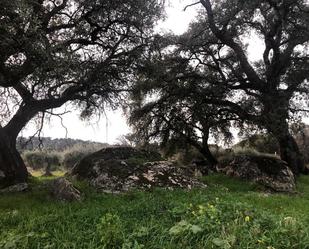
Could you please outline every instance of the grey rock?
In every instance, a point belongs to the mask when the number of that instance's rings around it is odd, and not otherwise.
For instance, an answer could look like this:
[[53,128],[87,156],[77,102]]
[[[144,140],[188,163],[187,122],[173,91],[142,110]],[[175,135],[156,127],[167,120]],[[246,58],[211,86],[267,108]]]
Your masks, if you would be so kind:
[[58,178],[52,181],[51,182],[49,186],[50,193],[55,199],[63,201],[80,201],[81,199],[81,194],[79,190],[74,187],[72,183],[65,178],[63,177],[59,178]]
[[[100,190],[107,193],[119,193],[128,191],[134,189],[139,189],[146,190],[158,187],[169,189],[180,188],[190,189],[194,187],[205,187],[205,185],[200,182],[193,176],[192,172],[185,168],[177,167],[174,162],[166,161],[155,161],[155,159],[160,159],[160,157],[155,157],[147,152],[128,147],[112,147],[97,152],[81,160],[73,169],[71,173],[72,176],[78,179],[85,179],[89,181],[91,185]],[[147,162],[152,159],[153,161]]]
[[259,156],[249,155],[236,155],[231,159],[227,161],[221,163],[217,165],[217,170],[227,175],[244,179],[260,184],[275,191],[280,192],[295,192],[295,180],[294,176],[292,172],[289,168],[286,162],[274,157],[257,155]]
[[6,193],[19,192],[23,192],[27,190],[28,190],[29,186],[27,183],[19,183],[14,185],[13,185],[0,190],[0,193]]

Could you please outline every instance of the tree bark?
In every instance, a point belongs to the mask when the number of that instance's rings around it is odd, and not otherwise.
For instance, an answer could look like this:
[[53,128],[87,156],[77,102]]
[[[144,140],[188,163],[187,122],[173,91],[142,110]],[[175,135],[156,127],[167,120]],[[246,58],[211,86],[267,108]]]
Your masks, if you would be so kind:
[[37,114],[41,111],[44,111],[51,108],[55,108],[59,107],[70,99],[65,98],[60,99],[42,100],[33,100],[23,103],[15,114],[5,127],[0,127],[0,187],[7,186],[27,181],[28,174],[27,169],[20,154],[16,148],[16,140],[19,133],[24,126]]
[[279,144],[280,150],[280,158],[288,163],[290,169],[291,169],[295,176],[297,176],[302,173],[306,173],[303,157],[296,142],[294,138],[290,133],[288,124],[286,120],[284,119],[276,119],[278,120],[273,120],[272,124],[269,126],[269,131],[274,135],[277,140]]
[[4,187],[18,183],[25,182],[27,181],[28,174],[27,169],[22,159],[20,154],[16,148],[16,138],[10,138],[6,133],[5,128],[0,128],[0,187]]
[[200,149],[199,150],[201,154],[205,157],[209,164],[211,170],[216,171],[216,166],[218,163],[217,159],[215,158],[209,148],[208,142],[209,138],[209,128],[207,124],[204,124],[203,126],[203,130],[202,145]]
[[205,157],[208,162],[210,166],[211,170],[216,171],[216,166],[218,163],[217,159],[214,157],[210,150],[208,144],[207,146],[203,146],[200,150],[200,153]]
[[209,164],[210,165],[205,165],[205,170],[207,173],[209,169],[216,171],[216,166],[218,162],[211,152],[208,145],[208,138],[209,132],[208,132],[204,134],[202,144],[194,140],[187,138],[188,143],[194,147],[199,151]]
[[304,160],[303,162],[303,157],[293,136],[288,133],[289,134],[280,134],[277,139],[278,139],[279,144],[280,148],[280,155],[281,159],[287,162],[290,168],[296,176],[302,173],[308,173],[305,169]]
[[50,162],[47,162],[46,164],[45,171],[43,175],[43,176],[48,177],[53,176],[53,174],[51,172],[51,166]]

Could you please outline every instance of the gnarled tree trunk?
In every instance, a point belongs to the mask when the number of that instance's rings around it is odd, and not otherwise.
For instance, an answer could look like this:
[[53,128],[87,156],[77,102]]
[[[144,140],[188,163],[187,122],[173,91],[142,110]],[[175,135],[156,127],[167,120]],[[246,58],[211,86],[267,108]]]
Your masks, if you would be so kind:
[[24,182],[27,180],[28,174],[27,169],[22,159],[20,154],[16,148],[16,138],[12,138],[8,136],[4,128],[0,128],[0,187],[4,187],[18,183]]
[[216,166],[218,163],[217,159],[214,157],[210,150],[208,145],[205,145],[199,150],[202,155],[206,158],[207,162],[208,162],[211,169],[211,170],[216,171]]
[[217,159],[215,157],[212,153],[209,148],[208,142],[209,138],[209,127],[206,125],[204,125],[203,135],[202,140],[202,144],[199,148],[198,146],[197,148],[199,151],[205,158],[209,164],[206,169],[207,171],[208,169],[208,168],[214,171],[216,171],[216,166],[218,163]]
[[295,175],[299,175],[301,173],[307,173],[305,169],[304,160],[303,162],[303,157],[293,136],[288,133],[289,134],[282,134],[277,137],[279,143],[280,149],[280,156],[282,160],[286,161],[291,169]]
[[286,120],[284,119],[280,119],[278,120],[273,122],[269,127],[269,131],[274,135],[277,140],[279,144],[280,150],[280,155],[281,159],[287,162],[289,166],[292,171],[296,176],[302,173],[306,173],[304,164],[303,157],[296,142],[294,138],[290,133],[288,124]]

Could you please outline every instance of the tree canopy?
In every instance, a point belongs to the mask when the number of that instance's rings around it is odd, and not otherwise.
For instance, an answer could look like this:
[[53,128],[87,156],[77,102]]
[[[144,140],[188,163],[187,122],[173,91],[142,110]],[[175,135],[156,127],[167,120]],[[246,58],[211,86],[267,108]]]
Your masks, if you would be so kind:
[[75,104],[83,110],[82,115],[89,116],[98,108],[102,107],[107,103],[116,104],[121,92],[126,90],[126,86],[132,81],[135,66],[140,54],[144,52],[147,43],[152,33],[152,29],[157,20],[162,17],[163,3],[155,0],[148,1],[138,0],[107,0],[90,1],[82,0],[26,0],[8,1],[1,1],[0,20],[0,105],[1,114],[0,131],[1,146],[0,169],[8,182],[16,178],[16,169],[23,169],[17,178],[24,179],[26,175],[26,170],[15,148],[16,137],[23,127],[33,118],[39,115],[43,119],[45,115],[53,114],[52,109],[59,107],[68,102]]
[[[295,174],[304,170],[300,152],[296,143],[289,130],[289,121],[296,119],[308,111],[308,92],[309,64],[308,50],[309,42],[309,6],[307,1],[301,0],[296,1],[282,0],[262,0],[246,1],[242,0],[220,1],[201,0],[197,3],[202,7],[197,20],[193,22],[187,32],[170,42],[170,48],[161,53],[159,59],[156,54],[149,56],[145,63],[145,68],[154,67],[160,60],[170,74],[171,61],[177,61],[178,66],[174,66],[174,85],[182,86],[179,96],[180,101],[185,101],[191,94],[198,107],[189,111],[181,107],[182,112],[178,112],[180,120],[185,121],[181,113],[184,112],[188,115],[193,110],[196,115],[205,119],[212,116],[207,110],[223,110],[241,123],[253,125],[270,133],[276,138],[280,146],[281,159],[286,160]],[[145,101],[136,107],[146,113],[153,113],[161,102],[165,103],[164,94],[161,98],[161,91],[166,92],[167,86],[162,87],[157,91],[159,97],[150,104]],[[263,43],[263,51],[255,51],[260,54],[260,59],[254,61],[250,60],[247,49],[250,38],[252,43],[254,37]],[[169,78],[149,72],[143,68],[143,73],[147,71],[147,77],[151,78],[153,82],[167,82]],[[195,119],[192,124],[201,124],[201,119]],[[154,127],[146,118],[144,123],[150,127]],[[220,115],[218,120],[224,120],[227,115]],[[210,121],[209,128],[214,125]],[[163,121],[156,121],[157,125]],[[171,56],[176,60],[170,60]],[[175,106],[169,106],[171,110]],[[195,90],[191,91],[193,85]]]

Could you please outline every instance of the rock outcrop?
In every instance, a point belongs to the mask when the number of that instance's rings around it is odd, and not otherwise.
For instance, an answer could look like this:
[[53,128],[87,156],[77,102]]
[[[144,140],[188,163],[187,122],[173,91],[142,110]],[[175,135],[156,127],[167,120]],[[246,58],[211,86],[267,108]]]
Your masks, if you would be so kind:
[[244,179],[258,183],[262,185],[275,191],[282,192],[295,192],[295,180],[294,176],[292,172],[289,168],[286,162],[274,157],[258,155],[236,155],[231,159],[220,162],[217,166],[217,171],[223,173],[227,175]]
[[62,177],[63,178],[58,178],[50,182],[49,186],[49,190],[52,197],[58,200],[63,201],[77,201],[81,200],[81,194],[79,190],[75,188],[71,182],[66,179]]
[[159,187],[171,189],[178,188],[183,188],[190,189],[194,187],[203,187],[205,186],[193,177],[191,172],[190,172],[184,168],[177,167],[174,162],[165,161],[161,161],[160,155],[141,150],[139,150],[129,147],[110,147],[99,151],[88,156],[81,160],[72,170],[70,174],[75,177],[88,180],[91,185],[104,192],[115,193],[124,192],[133,189],[150,189],[155,187]]
[[22,192],[27,191],[29,189],[29,185],[26,183],[20,183],[13,185],[0,190],[0,193],[5,193]]

